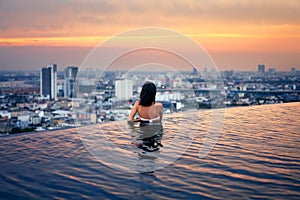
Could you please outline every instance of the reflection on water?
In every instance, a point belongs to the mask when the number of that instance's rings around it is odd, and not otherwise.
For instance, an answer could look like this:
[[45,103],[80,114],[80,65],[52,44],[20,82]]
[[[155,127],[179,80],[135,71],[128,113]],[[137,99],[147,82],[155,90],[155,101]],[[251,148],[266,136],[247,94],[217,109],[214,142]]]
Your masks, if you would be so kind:
[[[153,171],[161,169],[172,163],[180,157],[188,148],[192,143],[197,129],[192,130],[185,125],[178,127],[178,124],[184,124],[185,118],[180,112],[179,114],[167,116],[163,124],[155,124],[127,123],[127,121],[118,121],[110,123],[79,128],[78,131],[80,137],[87,149],[96,159],[107,166],[124,172],[137,173]],[[193,118],[197,118],[197,112],[191,112]],[[152,160],[151,163],[146,160],[140,158],[148,158]],[[169,134],[164,134],[166,132]]]
[[[186,199],[201,199],[205,198],[220,199],[300,199],[300,139],[299,135],[300,103],[233,108],[227,109],[223,132],[217,144],[207,156],[199,159],[199,151],[206,135],[210,121],[211,111],[207,110],[189,113],[183,116],[176,114],[168,116],[163,126],[147,126],[129,125],[125,122],[117,122],[80,128],[39,133],[5,136],[0,138],[0,199],[113,199],[117,198],[128,199],[167,199],[171,198]],[[143,173],[129,173],[129,168],[133,172],[139,171]]]
[[139,152],[138,151],[139,161],[137,165],[140,170],[137,171],[142,172],[152,172],[156,170],[155,165],[155,161],[157,158],[156,154],[149,154],[149,152],[155,152],[159,153],[160,148],[164,146],[162,145],[163,133],[163,128],[162,124],[152,125],[153,124],[134,123],[130,123],[129,121],[128,125],[133,137],[133,141],[132,143],[138,148],[142,149],[143,151]]
[[137,146],[137,147],[142,149],[147,152],[151,152],[158,151],[162,146],[163,148],[162,141],[163,132],[163,128],[162,124],[153,125],[149,124],[133,123],[128,123],[129,127],[129,128],[132,132],[134,137],[137,141],[132,142]]

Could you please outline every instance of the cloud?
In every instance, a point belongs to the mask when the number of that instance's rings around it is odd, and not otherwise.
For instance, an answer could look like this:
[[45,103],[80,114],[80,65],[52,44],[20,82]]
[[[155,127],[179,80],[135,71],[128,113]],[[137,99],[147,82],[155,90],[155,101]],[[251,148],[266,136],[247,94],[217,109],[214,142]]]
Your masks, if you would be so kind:
[[288,0],[284,1],[276,0],[254,0],[250,1],[246,0],[216,0],[212,1],[198,0],[188,0],[184,1],[174,0],[153,1],[115,0],[106,1],[100,0],[89,0],[85,1],[77,0],[55,0],[49,1],[27,0],[18,1],[16,0],[2,0],[0,3],[0,26],[2,29],[0,37],[40,36],[77,35],[88,34],[92,35],[109,34],[116,29],[119,31],[127,27],[154,26],[169,27],[173,28],[187,26],[194,28],[202,26],[217,26],[226,24],[230,27],[248,24],[262,26],[288,24],[300,26],[300,2],[297,0]]

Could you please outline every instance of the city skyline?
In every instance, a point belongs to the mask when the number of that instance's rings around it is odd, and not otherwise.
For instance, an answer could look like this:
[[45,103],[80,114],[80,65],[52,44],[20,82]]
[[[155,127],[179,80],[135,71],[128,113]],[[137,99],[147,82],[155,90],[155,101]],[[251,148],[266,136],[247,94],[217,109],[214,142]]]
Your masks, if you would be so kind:
[[60,66],[80,66],[87,54],[98,44],[122,32],[143,27],[159,27],[174,30],[191,38],[204,47],[211,56],[220,70],[257,71],[257,64],[264,64],[268,68],[274,68],[279,71],[289,71],[293,67],[299,69],[300,63],[298,58],[300,51],[300,15],[298,11],[299,2],[291,0],[285,1],[213,1],[209,2],[199,1],[187,1],[183,2],[175,1],[164,1],[160,3],[156,1],[142,2],[126,1],[126,7],[122,1],[90,1],[86,2],[76,1],[56,1],[49,3],[30,0],[20,2],[16,1],[0,1],[1,14],[0,33],[0,70],[37,70],[49,63],[56,63]]

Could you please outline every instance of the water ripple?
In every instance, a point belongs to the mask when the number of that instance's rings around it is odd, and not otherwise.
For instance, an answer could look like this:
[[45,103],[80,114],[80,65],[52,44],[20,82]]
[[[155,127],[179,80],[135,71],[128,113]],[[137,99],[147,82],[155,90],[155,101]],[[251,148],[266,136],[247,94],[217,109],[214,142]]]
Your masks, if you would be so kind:
[[[117,126],[109,124],[55,131],[5,136],[0,138],[0,199],[113,199],[117,198],[126,199],[222,199],[226,198],[235,199],[300,199],[300,138],[298,134],[300,117],[300,103],[295,103],[287,104],[234,108],[227,109],[222,133],[217,143],[209,154],[203,158],[199,158],[199,151],[208,132],[211,118],[211,110],[169,115],[165,120],[161,142],[163,146],[157,152],[147,152],[136,145],[145,138],[134,131],[143,131],[140,129],[130,129],[123,122]],[[122,154],[117,163],[102,162],[86,148],[88,144],[92,144],[95,152],[99,151],[114,152],[106,157]],[[115,170],[114,165],[119,168],[126,167],[128,157],[132,160],[129,166],[137,166],[143,168],[160,166],[160,170],[137,173],[127,173],[121,170]],[[110,141],[112,145],[105,145],[105,140]],[[77,134],[83,131],[87,132],[87,135]],[[178,154],[182,155],[177,159]]]

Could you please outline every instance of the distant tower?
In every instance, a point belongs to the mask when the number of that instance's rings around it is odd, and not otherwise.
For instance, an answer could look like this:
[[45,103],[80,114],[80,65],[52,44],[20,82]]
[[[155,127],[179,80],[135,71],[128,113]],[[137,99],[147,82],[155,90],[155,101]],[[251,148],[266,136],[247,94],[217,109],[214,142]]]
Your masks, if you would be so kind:
[[276,69],[274,68],[269,68],[268,72],[271,73],[275,73],[276,71]]
[[117,79],[115,85],[115,93],[116,97],[120,100],[126,100],[130,99],[133,93],[133,85],[132,80],[126,79]]
[[72,98],[77,97],[78,86],[76,78],[77,78],[78,71],[78,67],[74,66],[70,66],[65,69],[64,78],[64,96],[67,97]]
[[40,74],[40,93],[41,97],[47,97],[51,99],[57,99],[57,65],[55,64],[49,64],[46,68],[42,68]]
[[291,70],[292,73],[295,73],[296,72],[296,68],[294,67],[292,67]]
[[228,70],[224,71],[224,77],[227,79],[232,77],[234,73],[234,71],[232,70]]
[[195,68],[197,67],[193,67],[193,73],[192,71],[193,75],[197,75],[198,74],[198,70]]
[[265,65],[263,64],[259,64],[258,67],[258,72],[260,73],[264,73],[265,71]]

